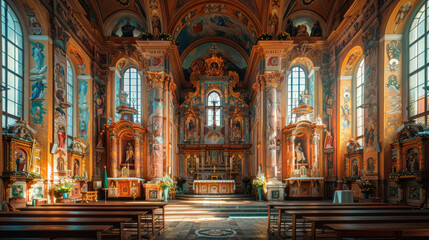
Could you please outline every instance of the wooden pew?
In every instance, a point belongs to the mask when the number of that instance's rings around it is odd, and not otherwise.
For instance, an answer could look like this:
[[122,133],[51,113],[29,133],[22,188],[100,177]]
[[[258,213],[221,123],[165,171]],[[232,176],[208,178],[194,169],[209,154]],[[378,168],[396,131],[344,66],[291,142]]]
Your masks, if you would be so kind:
[[[144,215],[147,214],[147,211],[18,211],[14,212],[0,212],[0,217],[83,217],[88,218],[86,217],[93,218],[114,218],[118,217],[127,218],[131,218],[137,222],[137,231],[139,240],[141,240],[142,231],[141,233],[142,224],[141,220]],[[152,234],[152,239],[155,236]]]
[[[156,234],[156,219],[155,210],[159,209],[159,206],[144,206],[140,205],[136,206],[118,206],[120,205],[112,206],[104,205],[95,207],[91,207],[75,205],[76,206],[53,206],[33,207],[21,208],[20,211],[121,211],[126,212],[143,211],[147,211],[150,218],[144,221],[150,223],[152,231],[153,238]],[[160,235],[164,229],[165,220],[164,216],[165,212],[163,211],[162,219],[162,223],[159,228]],[[166,205],[162,206],[163,207]]]
[[[429,215],[429,210],[406,210],[398,208],[399,209],[386,209],[382,210],[368,209],[364,210],[360,209],[350,210],[345,209],[343,210],[329,210],[331,209],[323,210],[286,210],[285,213],[292,216],[292,239],[296,240],[296,225],[297,219],[301,219],[307,216],[378,216],[376,215],[385,216],[396,216],[419,215]],[[278,224],[278,237],[282,239],[281,234],[281,217],[283,211],[279,211]]]
[[360,224],[327,224],[326,226],[336,231],[336,239],[340,240],[344,237],[350,237],[357,238],[361,237],[382,238],[390,237],[388,238],[395,238],[399,240],[405,237],[429,237],[429,223],[404,223],[394,223]]
[[101,240],[101,232],[106,231],[112,227],[111,225],[90,225],[86,226],[78,225],[12,225],[0,225],[0,238],[27,238],[31,237],[33,238],[37,237],[56,238],[66,238],[64,237],[73,238],[87,238],[91,238]]
[[268,223],[267,232],[270,233],[274,233],[274,229],[271,225],[271,221],[276,221],[278,220],[274,217],[279,215],[278,214],[278,210],[277,212],[272,212],[273,209],[278,206],[328,206],[326,207],[333,206],[386,206],[391,204],[378,202],[368,203],[344,203],[338,204],[340,203],[324,202],[308,202],[302,201],[304,202],[271,202],[267,204],[268,208]]
[[0,225],[111,225],[115,228],[119,229],[119,234],[120,232],[121,239],[125,239],[124,230],[124,223],[130,222],[133,219],[129,218],[96,218],[74,217],[69,218],[61,217],[0,217]]
[[405,222],[409,223],[418,222],[416,223],[423,222],[429,222],[429,216],[416,216],[402,216],[398,217],[384,216],[342,216],[320,217],[304,217],[304,219],[311,223],[311,239],[316,239],[316,229],[322,227],[327,224],[337,224],[342,223],[346,224],[361,223],[400,223]]

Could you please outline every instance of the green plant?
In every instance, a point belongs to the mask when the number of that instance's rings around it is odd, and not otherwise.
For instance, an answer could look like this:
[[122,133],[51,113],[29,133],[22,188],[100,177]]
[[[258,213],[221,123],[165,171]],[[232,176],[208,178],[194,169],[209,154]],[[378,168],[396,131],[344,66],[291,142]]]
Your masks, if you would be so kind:
[[266,181],[265,177],[263,173],[259,172],[256,178],[253,180],[252,185],[257,188],[265,188],[266,186]]
[[165,174],[161,179],[159,182],[159,184],[163,189],[168,188],[170,188],[174,187],[174,184],[172,180],[169,176]]
[[63,180],[65,179],[61,180],[59,185],[55,185],[54,187],[54,191],[57,193],[62,193],[60,194],[67,193],[71,192],[73,188],[73,184],[68,180]]
[[73,179],[79,181],[87,181],[88,179],[89,178],[78,176],[73,176]]
[[176,179],[177,185],[177,189],[178,187],[179,192],[183,192],[183,183],[184,185],[187,181],[185,177],[177,177]]
[[151,40],[153,39],[153,35],[151,33],[147,32],[143,32],[139,35],[139,39],[142,40]]
[[159,33],[157,36],[158,39],[164,41],[172,41],[172,36],[170,34],[166,33]]
[[269,33],[264,33],[260,35],[257,39],[258,41],[261,40],[271,40],[273,39],[273,35]]
[[280,33],[279,33],[277,37],[279,41],[280,40],[290,40],[291,38],[290,34],[286,32],[282,32]]

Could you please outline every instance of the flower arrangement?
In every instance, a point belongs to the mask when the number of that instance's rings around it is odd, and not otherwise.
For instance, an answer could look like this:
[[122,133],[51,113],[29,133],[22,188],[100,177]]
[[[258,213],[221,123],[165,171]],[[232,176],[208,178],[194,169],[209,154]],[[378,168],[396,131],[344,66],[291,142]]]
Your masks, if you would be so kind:
[[73,176],[73,179],[79,181],[87,181],[88,179],[89,178],[78,176]]
[[264,33],[260,35],[257,39],[258,41],[261,40],[271,40],[273,39],[273,35],[269,33]]
[[419,172],[411,172],[407,170],[406,170],[402,172],[394,172],[389,175],[389,178],[393,179],[400,178],[411,178],[420,177],[421,175],[421,173]]
[[290,40],[291,38],[290,34],[286,32],[280,32],[277,36],[278,40]]
[[175,185],[174,184],[171,178],[166,174],[160,179],[159,184],[163,189],[167,188],[171,188]]
[[25,172],[21,171],[15,172],[13,172],[9,171],[11,172],[6,172],[5,176],[6,175],[22,177],[36,178],[40,178],[41,176],[40,174]]
[[252,185],[257,188],[265,188],[266,186],[266,179],[263,173],[259,172],[256,178],[253,180]]
[[139,39],[142,40],[151,40],[153,39],[153,35],[151,33],[147,32],[143,32],[139,35]]
[[172,36],[170,34],[166,33],[159,33],[157,36],[158,39],[164,41],[172,41]]
[[55,185],[54,190],[57,193],[62,193],[60,194],[67,193],[71,192],[73,188],[73,184],[68,180],[62,179],[59,185]]
[[355,182],[357,182],[361,190],[361,192],[371,193],[375,191],[375,188],[369,180],[359,179]]

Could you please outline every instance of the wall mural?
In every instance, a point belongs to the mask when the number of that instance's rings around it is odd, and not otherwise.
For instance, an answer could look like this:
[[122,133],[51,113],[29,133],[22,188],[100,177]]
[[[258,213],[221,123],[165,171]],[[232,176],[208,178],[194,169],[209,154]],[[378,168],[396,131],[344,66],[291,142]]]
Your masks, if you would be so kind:
[[35,66],[30,71],[30,75],[29,79],[31,87],[31,95],[30,99],[31,105],[30,113],[33,125],[43,125],[44,121],[44,116],[46,113],[46,101],[45,94],[47,86],[47,72],[48,68],[44,62],[45,56],[44,51],[45,45],[38,41],[30,41],[32,48],[32,55],[33,59],[32,66]]
[[179,54],[181,54],[186,47],[193,42],[204,37],[213,36],[219,36],[231,39],[236,42],[246,50],[249,54],[257,36],[254,25],[244,13],[237,9],[231,6],[226,6],[223,4],[212,3],[196,7],[190,10],[177,24],[174,29],[173,38],[180,43],[179,46]]
[[88,81],[84,80],[80,80],[79,82],[78,80],[78,86],[79,94],[78,103],[79,115],[78,113],[79,119],[79,137],[85,140],[89,139],[88,138],[88,133],[89,113],[89,108],[86,93],[87,95],[88,89]]

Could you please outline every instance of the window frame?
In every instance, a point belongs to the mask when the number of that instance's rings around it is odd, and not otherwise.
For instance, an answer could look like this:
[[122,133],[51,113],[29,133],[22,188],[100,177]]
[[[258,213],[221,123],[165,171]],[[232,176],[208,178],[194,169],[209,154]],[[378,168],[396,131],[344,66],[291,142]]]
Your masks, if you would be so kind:
[[[402,71],[403,87],[403,107],[405,107],[403,114],[403,121],[416,120],[423,117],[424,121],[424,126],[429,126],[429,90],[424,90],[424,109],[422,113],[418,113],[412,116],[411,115],[411,90],[410,85],[412,76],[418,76],[419,72],[424,71],[423,75],[425,80],[423,84],[427,89],[429,86],[429,80],[428,82],[429,74],[429,28],[428,24],[429,18],[429,0],[419,2],[411,14],[409,19],[404,29],[402,45],[402,49],[407,49],[403,53],[403,62],[402,66],[404,70]],[[415,44],[417,47],[418,41],[424,39],[424,63],[421,67],[417,67],[414,71],[410,73],[411,64],[410,57],[411,46]],[[416,36],[416,39],[412,42],[409,41],[412,33],[412,26],[416,18],[416,16],[423,7],[423,11],[425,22],[423,24],[425,28],[424,32],[421,37]],[[416,65],[418,65],[418,58],[419,54],[417,52],[416,59]],[[417,106],[419,100],[416,97]],[[419,87],[417,82],[416,91]],[[419,24],[418,23],[416,27],[417,29]]]
[[[142,102],[143,98],[143,86],[142,77],[139,72],[140,72],[138,68],[135,66],[129,66],[125,68],[124,69],[121,74],[120,85],[120,89],[124,90],[124,92],[128,94],[128,96],[127,100],[130,107],[134,107],[138,113],[134,116],[134,122],[142,124],[143,114],[143,106]],[[139,89],[140,96],[139,101],[136,101],[133,106],[132,104],[133,104],[131,97],[132,96],[131,92],[126,90],[125,87],[125,75],[128,71],[134,69],[136,70],[137,77],[136,80],[137,84],[133,86],[136,86],[138,90]],[[129,88],[130,90],[133,85],[129,84]],[[131,79],[131,72],[130,75],[130,83],[132,82]],[[136,109],[135,107],[137,103],[137,107]]]
[[[77,108],[77,93],[78,85],[75,66],[73,61],[68,57],[66,59],[67,76],[66,78],[67,100],[67,104],[68,102],[71,106],[67,109],[67,130],[66,134],[68,142],[67,141],[67,146],[71,146],[69,145],[72,144],[73,140],[75,137],[79,127],[76,120]],[[70,103],[69,98],[69,65],[72,73],[72,81],[73,85],[72,88],[73,92],[71,96],[72,101]],[[69,119],[69,112],[70,108],[72,113],[72,119],[71,117],[72,122],[71,127],[72,125],[72,135],[69,135],[69,126],[70,128]]]
[[[222,116],[222,110],[221,112],[222,106],[222,96],[219,92],[215,90],[211,90],[207,95],[206,102],[205,107],[206,105],[206,122],[208,127],[213,126],[214,123],[217,127],[222,126],[222,120],[221,122]],[[212,105],[210,105],[209,99],[212,94],[217,94],[219,98],[219,105],[213,105],[220,108],[215,111],[214,113],[213,110],[213,109],[209,108],[214,106]],[[213,116],[211,117],[209,117],[209,113],[210,111],[211,113],[212,111],[215,117],[215,122],[212,122],[213,118]],[[219,115],[219,117],[216,116],[217,112]]]
[[[365,116],[365,112],[363,107],[365,103],[365,97],[364,99],[365,89],[365,58],[363,57],[358,60],[358,64],[356,65],[355,70],[353,76],[352,87],[353,97],[352,95],[353,103],[352,101],[353,111],[353,134],[356,140],[363,147],[363,142],[365,127],[365,122],[364,120]],[[358,135],[358,121],[359,115],[357,113],[361,111],[362,122],[361,129],[362,131],[360,135]],[[358,88],[362,88],[361,100],[361,104],[358,103]],[[358,80],[360,76],[362,80],[361,85],[358,85]],[[362,71],[360,75],[360,70]]]
[[[296,115],[292,113],[292,110],[296,107],[299,106],[300,96],[300,94],[306,89],[310,90],[309,89],[309,74],[304,66],[298,64],[298,65],[291,66],[288,72],[287,79],[286,89],[287,95],[287,108],[288,120],[288,124],[291,122],[296,123]],[[294,85],[298,85],[298,95],[297,102],[296,106],[293,105],[292,101],[294,100],[291,95],[296,91],[291,91],[289,90],[291,83],[291,77],[293,73],[295,68],[297,68],[301,69],[304,74],[304,75],[305,82],[304,87],[301,91],[301,87],[303,84],[297,83],[299,84],[294,84],[291,86],[292,90]],[[298,79],[300,79],[300,76],[298,76]],[[298,73],[300,72],[299,70]]]
[[[26,70],[27,66],[28,57],[26,53],[28,52],[28,47],[27,45],[28,41],[28,37],[25,26],[26,26],[25,21],[21,17],[20,13],[16,7],[13,3],[9,1],[3,0],[2,3],[4,2],[6,7],[5,11],[12,12],[16,22],[20,26],[21,44],[21,48],[14,42],[8,40],[4,42],[10,42],[13,46],[21,51],[21,58],[18,54],[18,59],[17,63],[21,64],[21,75],[19,75],[14,71],[8,68],[8,61],[4,61],[2,60],[2,78],[4,79],[2,84],[4,87],[8,87],[7,77],[4,77],[3,70],[7,76],[7,73],[13,74],[16,78],[20,79],[20,83],[18,83],[18,89],[16,89],[16,93],[21,95],[20,99],[21,103],[13,103],[14,105],[18,105],[18,111],[20,111],[20,116],[14,115],[6,111],[3,111],[3,108],[7,108],[7,102],[9,102],[10,90],[5,90],[1,93],[2,95],[1,101],[2,105],[2,128],[6,128],[12,124],[8,124],[8,119],[13,119],[18,120],[27,118],[27,105],[25,101],[29,97],[24,88],[28,85],[27,76],[28,74]],[[7,48],[3,48],[2,58],[7,58],[8,50]],[[5,17],[5,26],[11,25],[7,21],[7,14]],[[6,33],[5,38],[6,40],[8,35],[8,31],[2,30]],[[3,43],[3,31],[2,33],[2,45]],[[19,61],[19,57],[21,60],[23,61]],[[3,68],[4,64],[6,68]],[[23,91],[19,91],[20,88]]]

